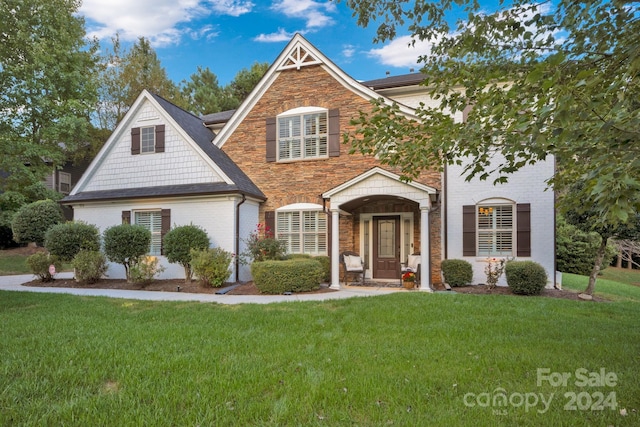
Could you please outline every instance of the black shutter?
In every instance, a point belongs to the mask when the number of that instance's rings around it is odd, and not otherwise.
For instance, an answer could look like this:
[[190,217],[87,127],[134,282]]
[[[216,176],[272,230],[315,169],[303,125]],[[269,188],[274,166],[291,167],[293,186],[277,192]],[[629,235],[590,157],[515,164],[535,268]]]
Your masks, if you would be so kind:
[[271,117],[266,119],[266,162],[275,162],[277,154],[276,143],[276,131],[277,133],[276,119],[275,117]]
[[157,153],[164,152],[165,150],[165,125],[156,125],[155,128],[155,152]]
[[517,241],[517,256],[522,257],[531,257],[531,235],[530,204],[516,204],[517,218],[517,233],[516,237]]
[[122,217],[121,215],[122,220],[122,224],[131,224],[131,211],[122,211]]
[[463,208],[463,220],[462,229],[463,235],[463,256],[476,256],[476,209],[475,205],[465,205]]
[[140,154],[140,128],[138,127],[136,128],[132,128],[131,131],[131,154],[134,155]]
[[171,209],[162,209],[161,212],[161,254],[164,254],[164,237],[171,227]]
[[335,157],[340,156],[340,118],[338,109],[331,109],[328,113],[328,125],[329,129],[328,140],[328,152],[330,157]]

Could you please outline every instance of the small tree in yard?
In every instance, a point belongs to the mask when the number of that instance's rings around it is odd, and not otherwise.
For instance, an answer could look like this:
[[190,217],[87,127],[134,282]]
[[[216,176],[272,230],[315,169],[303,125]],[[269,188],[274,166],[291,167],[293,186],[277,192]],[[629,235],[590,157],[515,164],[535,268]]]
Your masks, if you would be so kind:
[[200,250],[204,250],[209,248],[210,242],[208,235],[203,229],[195,225],[186,225],[173,228],[164,237],[163,243],[164,245],[164,252],[169,262],[181,264],[184,268],[185,274],[185,282],[188,283],[192,281],[193,271],[191,263],[192,257],[191,249]]
[[57,255],[63,262],[70,262],[81,250],[92,251],[98,251],[100,247],[100,238],[98,228],[94,225],[88,224],[80,221],[57,224],[51,227],[45,234],[45,239],[44,243],[45,247],[52,255]]
[[64,216],[60,207],[57,203],[52,200],[40,200],[21,207],[16,213],[11,223],[14,240],[19,243],[29,243],[34,242],[41,247],[45,239],[45,234],[50,227],[64,221]]
[[141,257],[146,254],[149,250],[151,239],[151,232],[146,228],[140,225],[122,224],[107,228],[103,233],[104,251],[109,261],[124,265],[127,281],[131,281],[130,269],[132,265],[136,264]]

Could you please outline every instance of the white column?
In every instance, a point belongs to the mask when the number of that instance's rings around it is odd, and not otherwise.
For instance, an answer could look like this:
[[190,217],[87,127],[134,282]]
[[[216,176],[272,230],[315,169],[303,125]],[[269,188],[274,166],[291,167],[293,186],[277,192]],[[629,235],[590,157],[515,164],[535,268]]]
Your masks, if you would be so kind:
[[420,242],[421,263],[420,286],[420,290],[422,291],[433,292],[429,285],[431,273],[430,256],[429,257],[430,249],[429,215],[430,207],[430,202],[427,198],[426,204],[420,206],[421,217],[420,228]]
[[336,209],[332,209],[331,212],[331,281],[330,289],[340,289],[340,284],[339,241],[339,211]]

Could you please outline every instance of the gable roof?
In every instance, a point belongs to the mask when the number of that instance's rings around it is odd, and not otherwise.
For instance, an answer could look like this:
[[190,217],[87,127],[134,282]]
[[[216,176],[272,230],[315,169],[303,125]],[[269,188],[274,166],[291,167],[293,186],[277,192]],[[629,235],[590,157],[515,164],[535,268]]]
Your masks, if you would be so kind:
[[398,104],[402,113],[417,119],[414,109],[394,101],[378,93],[354,79],[342,70],[300,34],[297,32],[272,64],[263,77],[246,99],[242,103],[216,137],[214,142],[218,147],[222,147],[226,141],[265,93],[277,78],[282,71],[314,65],[319,65],[329,74],[349,90],[367,100],[382,98],[386,104]]
[[374,90],[388,89],[391,88],[420,85],[425,79],[425,75],[419,72],[417,73],[413,73],[370,80],[362,82],[363,85]]
[[[70,195],[63,199],[61,203],[71,203],[79,201],[92,201],[150,197],[240,193],[260,199],[265,200],[266,196],[236,164],[220,149],[211,142],[216,135],[206,127],[201,119],[157,95],[144,90],[121,122],[102,148]],[[223,177],[223,182],[207,182],[192,184],[155,186],[126,189],[118,189],[95,191],[80,191],[90,179],[93,172],[102,159],[108,154],[109,146],[115,144],[118,137],[128,126],[129,119],[141,105],[144,100],[149,100],[166,119],[173,122],[174,127],[185,134],[186,139],[194,144],[209,160],[209,164],[217,173]]]

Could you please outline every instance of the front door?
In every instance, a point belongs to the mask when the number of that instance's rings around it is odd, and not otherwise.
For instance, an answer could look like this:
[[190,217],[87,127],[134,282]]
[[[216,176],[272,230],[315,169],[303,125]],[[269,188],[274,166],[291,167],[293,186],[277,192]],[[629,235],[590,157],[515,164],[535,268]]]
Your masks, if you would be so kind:
[[395,279],[399,278],[400,266],[400,218],[397,216],[384,216],[382,217],[374,217],[373,222],[373,258],[372,262],[373,270],[373,278],[386,279]]

